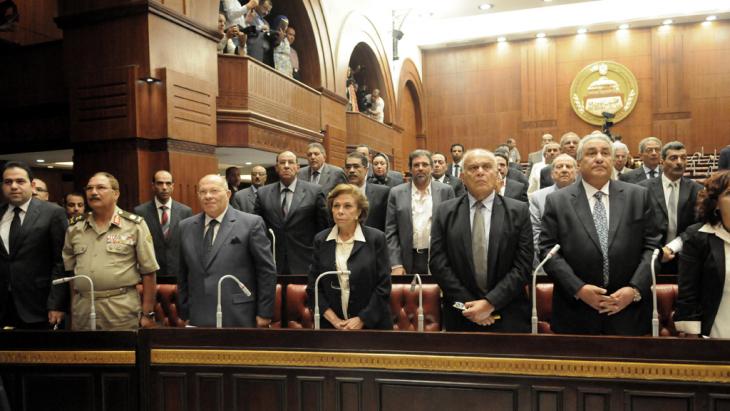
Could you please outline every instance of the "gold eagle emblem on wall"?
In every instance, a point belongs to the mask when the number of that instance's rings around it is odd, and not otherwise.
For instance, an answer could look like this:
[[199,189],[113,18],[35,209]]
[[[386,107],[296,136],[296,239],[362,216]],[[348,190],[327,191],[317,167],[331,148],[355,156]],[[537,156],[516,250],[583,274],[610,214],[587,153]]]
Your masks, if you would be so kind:
[[570,93],[571,106],[576,114],[585,121],[594,125],[604,125],[604,113],[608,113],[614,116],[613,122],[618,123],[629,115],[636,105],[638,97],[638,83],[632,72],[624,65],[611,61],[600,61],[589,64],[580,71],[571,84]]

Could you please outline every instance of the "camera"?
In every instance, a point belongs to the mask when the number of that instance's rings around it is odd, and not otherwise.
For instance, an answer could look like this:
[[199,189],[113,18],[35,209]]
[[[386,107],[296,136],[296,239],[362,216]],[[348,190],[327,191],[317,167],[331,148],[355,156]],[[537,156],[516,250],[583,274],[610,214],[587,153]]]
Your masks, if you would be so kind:
[[251,38],[255,38],[259,35],[255,26],[248,26],[244,27],[238,23],[238,27],[240,32],[245,34],[249,37]]

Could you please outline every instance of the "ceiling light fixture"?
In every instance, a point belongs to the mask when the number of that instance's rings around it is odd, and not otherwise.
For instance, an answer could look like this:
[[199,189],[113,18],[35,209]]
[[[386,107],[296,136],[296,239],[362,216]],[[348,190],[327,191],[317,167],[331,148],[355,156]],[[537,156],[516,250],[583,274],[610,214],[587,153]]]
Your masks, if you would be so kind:
[[705,20],[708,21],[714,21],[718,18],[717,17],[716,15],[709,15],[711,16],[707,16]]
[[580,28],[577,30],[577,34],[586,34],[588,31],[588,29],[586,28]]
[[543,32],[541,32],[536,34],[536,38],[541,39],[541,38],[545,38],[546,36],[547,35]]
[[478,6],[479,10],[485,11],[490,9],[494,6],[491,4],[487,3],[483,3]]
[[497,41],[501,43],[503,43],[507,41],[506,37],[502,36],[501,36],[497,38]]
[[671,19],[665,19],[662,23],[662,25],[671,25],[673,22],[673,20]]
[[36,162],[39,163],[43,163],[46,161],[43,159],[36,159]]
[[626,23],[625,23],[623,24],[622,24],[618,27],[620,31],[621,30],[625,30],[629,29],[630,25]]

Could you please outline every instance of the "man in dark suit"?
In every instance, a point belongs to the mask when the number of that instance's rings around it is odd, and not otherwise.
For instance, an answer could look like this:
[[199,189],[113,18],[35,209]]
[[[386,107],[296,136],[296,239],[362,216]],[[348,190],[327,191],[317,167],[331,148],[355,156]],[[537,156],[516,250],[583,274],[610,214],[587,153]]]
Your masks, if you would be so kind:
[[701,185],[684,176],[687,158],[687,153],[685,147],[681,142],[675,141],[663,145],[661,153],[663,162],[661,177],[641,181],[639,185],[646,188],[649,192],[656,225],[661,235],[660,243],[663,247],[661,272],[677,274],[677,263],[676,254],[682,251],[683,242],[686,237],[685,231],[689,226],[698,222],[695,215],[695,207],[698,193],[703,189]]
[[659,177],[662,171],[660,164],[660,154],[662,143],[657,137],[648,137],[641,140],[639,147],[639,151],[642,161],[642,166],[623,174],[619,175],[619,180],[635,184],[647,179]]
[[134,213],[144,218],[151,233],[154,245],[156,259],[160,267],[157,273],[157,279],[173,279],[178,274],[180,238],[178,231],[179,222],[192,215],[192,210],[188,206],[173,200],[174,184],[173,176],[168,171],[160,170],[154,174],[152,184],[154,195],[154,200],[135,206]]
[[580,141],[577,154],[582,180],[547,196],[540,235],[540,252],[542,258],[558,243],[562,248],[543,268],[555,282],[551,328],[558,333],[587,334],[640,335],[650,331],[651,295],[650,259],[653,251],[658,245],[659,236],[654,223],[648,193],[643,187],[611,180],[613,165],[612,143],[606,135],[592,134]]
[[233,195],[233,200],[231,203],[232,206],[240,211],[250,213],[254,213],[255,203],[258,189],[266,183],[267,177],[266,169],[260,165],[257,165],[252,168],[251,175],[251,186],[239,191]]
[[52,279],[64,277],[63,263],[61,253],[63,247],[65,231],[69,225],[63,208],[53,203],[32,198],[33,188],[33,174],[26,163],[10,161],[3,168],[3,193],[7,203],[0,207],[0,305],[0,328],[7,326],[24,329],[46,329],[61,322],[67,310],[69,291],[67,286],[51,286]]
[[296,155],[288,150],[277,155],[276,170],[280,180],[278,184],[270,184],[260,188],[256,200],[255,213],[263,218],[268,228],[273,230],[275,237],[275,248],[276,268],[278,274],[302,274],[307,273],[311,262],[312,247],[314,236],[319,232],[328,227],[330,219],[326,204],[325,195],[319,186],[297,178],[298,165]]
[[191,325],[213,327],[216,323],[217,287],[220,279],[225,275],[232,274],[251,291],[248,297],[234,281],[223,281],[221,288],[221,301],[224,327],[268,327],[273,316],[276,279],[276,273],[264,222],[259,216],[241,212],[229,206],[230,192],[224,179],[216,175],[209,175],[202,178],[198,185],[198,194],[203,212],[180,222],[181,246],[180,272],[178,280],[181,317]]
[[541,162],[545,162],[544,153],[544,148],[548,143],[553,142],[553,136],[548,133],[541,135],[541,145],[540,149],[534,152],[529,153],[528,158],[528,162],[527,173],[530,174],[534,165]]
[[347,179],[343,170],[339,167],[326,163],[326,153],[323,145],[315,142],[309,144],[307,150],[307,157],[309,165],[299,170],[297,176],[300,181],[307,181],[321,186],[325,196],[338,184],[345,183]]
[[499,194],[503,196],[515,199],[519,201],[526,202],[528,201],[527,192],[527,185],[515,179],[509,178],[508,172],[510,169],[508,166],[508,159],[507,154],[503,151],[499,151],[494,153],[497,169],[502,176],[503,184],[501,190],[499,190]]
[[347,172],[348,182],[364,191],[369,203],[369,208],[366,220],[364,225],[376,228],[382,232],[385,228],[385,224],[388,196],[390,191],[390,187],[366,182],[366,177],[368,161],[367,157],[360,153],[355,151],[347,155],[345,167]]
[[445,155],[437,152],[432,155],[433,167],[432,176],[433,180],[450,185],[454,189],[455,195],[457,197],[464,194],[465,190],[463,184],[460,179],[452,176],[446,173],[447,169]]
[[453,143],[450,148],[450,153],[452,157],[452,162],[448,164],[446,173],[451,176],[459,179],[461,172],[463,172],[462,158],[465,150],[463,145],[459,143]]
[[[496,184],[498,173],[494,155],[486,150],[474,149],[464,155],[464,172],[462,176],[468,195],[443,202],[435,214],[431,235],[431,255],[430,268],[444,295],[444,326],[449,331],[529,332],[530,328],[530,304],[525,288],[530,274],[534,248],[531,233],[528,207],[526,203],[496,195]],[[462,302],[467,307],[463,312],[453,307],[454,302]]]
[[454,192],[451,186],[431,180],[432,164],[431,155],[429,151],[419,149],[410,153],[409,162],[412,178],[410,183],[400,185],[391,189],[388,200],[385,232],[390,254],[391,274],[400,275],[407,273],[416,273],[423,274],[428,272],[428,263],[430,252],[430,234],[432,217],[440,204],[445,201],[454,197]]

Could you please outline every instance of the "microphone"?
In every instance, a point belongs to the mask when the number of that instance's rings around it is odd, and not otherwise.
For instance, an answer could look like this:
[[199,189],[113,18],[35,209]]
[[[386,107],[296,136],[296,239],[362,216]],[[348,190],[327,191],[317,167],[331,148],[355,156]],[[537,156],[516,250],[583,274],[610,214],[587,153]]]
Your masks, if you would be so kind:
[[318,302],[318,284],[321,278],[327,275],[337,274],[350,275],[351,271],[327,271],[322,273],[316,278],[315,283],[315,288],[314,292],[315,296],[314,315],[314,322],[315,330],[320,330],[320,312]]
[[52,285],[58,285],[66,283],[71,282],[79,278],[85,279],[89,282],[90,286],[90,312],[89,316],[90,324],[90,328],[92,331],[96,331],[96,315],[95,306],[94,287],[93,280],[89,276],[83,275],[74,275],[76,276],[65,277],[52,280]]
[[419,291],[419,304],[417,312],[418,328],[417,327],[418,332],[424,332],[424,320],[422,300],[422,285],[421,276],[418,274],[414,274],[414,277],[411,283],[410,292],[415,292],[416,283],[418,283]]
[[273,229],[269,228],[268,230],[272,237],[272,251],[274,263],[275,266],[276,264],[276,237],[274,233]]
[[651,288],[652,292],[653,309],[652,316],[652,337],[658,337],[659,333],[659,323],[657,305],[656,279],[655,266],[655,262],[658,257],[660,253],[660,249],[655,249],[653,252],[651,262],[652,286]]
[[560,244],[556,244],[547,254],[544,259],[540,262],[533,272],[532,277],[532,308],[531,327],[532,325],[531,334],[537,334],[537,327],[538,319],[536,305],[536,279],[539,271],[547,261],[557,254],[560,248]]
[[251,296],[250,290],[237,278],[230,274],[221,277],[218,282],[217,291],[217,299],[216,322],[216,328],[222,328],[222,316],[221,293],[221,287],[223,280],[229,278],[234,280],[246,296]]

